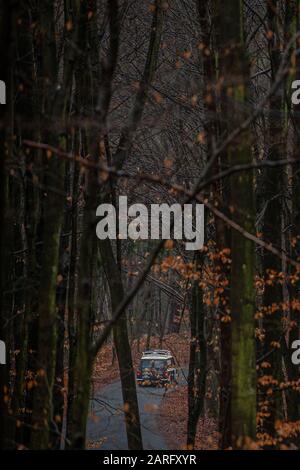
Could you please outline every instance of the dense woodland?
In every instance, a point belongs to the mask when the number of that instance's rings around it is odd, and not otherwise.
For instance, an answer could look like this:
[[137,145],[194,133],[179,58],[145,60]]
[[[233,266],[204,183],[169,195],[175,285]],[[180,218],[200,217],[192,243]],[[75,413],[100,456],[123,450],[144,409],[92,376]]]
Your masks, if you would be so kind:
[[[6,83],[6,105],[0,105],[0,242],[0,338],[6,345],[6,365],[0,365],[0,448],[5,449],[86,449],[86,427],[95,361],[104,347],[112,343],[123,394],[128,449],[143,449],[131,345],[146,338],[147,348],[155,337],[163,347],[165,335],[187,333],[189,356],[187,382],[188,417],[183,448],[194,449],[197,423],[205,411],[215,419],[219,449],[295,449],[300,447],[300,390],[299,367],[292,363],[292,343],[300,337],[300,159],[300,107],[291,103],[292,82],[300,77],[300,1],[296,0],[4,0],[0,1],[0,79]],[[129,203],[205,203],[205,245],[200,251],[187,251],[180,240],[99,240],[96,236],[96,209],[101,202],[117,204],[119,195],[127,195]]]

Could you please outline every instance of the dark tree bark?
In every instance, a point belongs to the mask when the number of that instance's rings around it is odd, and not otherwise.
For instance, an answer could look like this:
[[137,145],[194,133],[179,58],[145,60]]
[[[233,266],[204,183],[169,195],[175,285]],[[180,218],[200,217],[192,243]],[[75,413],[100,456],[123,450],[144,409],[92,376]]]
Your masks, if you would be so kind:
[[13,95],[14,91],[12,78],[12,74],[15,64],[15,36],[17,21],[17,17],[16,13],[19,7],[19,2],[7,1],[0,4],[0,55],[1,59],[0,80],[3,81],[6,91],[6,104],[0,104],[0,221],[1,225],[0,238],[0,332],[1,352],[5,351],[5,356],[6,364],[0,364],[0,449],[10,449],[14,447],[14,434],[13,436],[14,425],[11,414],[11,400],[10,371],[12,366],[11,361],[11,351],[12,345],[11,340],[9,316],[10,316],[9,297],[5,292],[8,288],[8,282],[10,278],[10,255],[12,234],[11,230],[12,226],[10,193],[9,190],[8,161],[11,156],[12,142],[11,115],[13,107]]
[[[252,243],[241,234],[232,229],[231,238],[231,261],[230,298],[231,320],[231,367],[230,408],[229,412],[230,426],[230,444],[236,448],[244,448],[249,440],[254,440],[256,436],[256,373],[255,368],[256,360],[254,330],[254,252]],[[239,107],[246,102],[249,76],[249,66],[243,41],[243,3],[228,2],[222,2],[222,13],[219,18],[220,26],[220,39],[221,51],[220,73],[224,80],[224,89],[223,98],[226,104],[226,113],[228,133],[238,126],[238,119],[242,119]],[[233,219],[250,233],[254,232],[254,189],[252,172],[244,172],[231,178],[230,185],[230,206]],[[227,160],[230,165],[251,163],[250,133],[245,131],[227,150]],[[233,103],[228,103],[228,91],[231,87]]]
[[[281,244],[282,187],[283,183],[282,171],[277,168],[265,170],[263,174],[263,188],[264,214],[262,231],[264,240],[280,248]],[[283,380],[281,343],[283,338],[283,328],[282,319],[283,313],[280,308],[270,315],[265,315],[263,322],[263,327],[265,331],[264,348],[264,354],[272,353],[268,355],[268,361],[272,367],[268,373],[279,383]],[[275,161],[282,157],[284,150],[284,122],[283,118],[284,92],[285,83],[283,80],[278,91],[271,96],[269,108],[269,144],[268,159]],[[271,86],[277,77],[281,58],[279,32],[279,1],[275,0],[266,1],[268,26],[271,33],[268,42],[271,70]],[[282,393],[277,391],[270,397],[265,397],[269,404],[269,415],[266,419],[263,428],[269,435],[274,436],[275,432],[275,421],[283,417]],[[265,282],[263,302],[265,307],[271,307],[273,303],[279,305],[283,300],[283,294],[281,284],[275,281],[274,283]],[[263,272],[266,282],[270,273],[279,273],[282,269],[281,261],[265,249],[263,255],[262,264]]]
[[[299,105],[294,105],[292,112],[292,122],[294,130],[293,155],[294,158],[299,158],[299,164],[292,167],[292,179],[293,183],[292,196],[292,215],[291,219],[292,225],[291,235],[296,239],[296,246],[291,250],[291,254],[295,257],[300,257],[300,245],[299,241],[300,227],[300,176],[299,172],[300,164],[299,152],[300,142],[300,112]],[[287,341],[286,362],[288,373],[288,379],[292,381],[297,381],[299,374],[298,367],[290,362],[290,353],[294,341],[299,339],[300,333],[300,317],[296,309],[291,308],[290,318],[294,325],[289,334]],[[300,421],[300,402],[299,391],[294,389],[287,392],[288,421]],[[300,2],[297,0],[290,13],[295,22],[295,31],[300,31]],[[300,290],[298,283],[296,285],[290,286],[289,290],[290,298],[295,299],[299,298]],[[296,54],[296,67],[295,76],[296,81],[300,79],[300,55]],[[290,31],[290,25],[289,23],[286,30]],[[297,40],[294,48],[297,48],[298,42]],[[297,441],[299,444],[299,435]]]
[[[125,420],[127,433],[128,445],[128,449],[133,450],[142,449],[142,440],[138,405],[136,392],[135,377],[128,335],[127,319],[126,315],[122,315],[118,322],[114,325],[113,330],[114,343],[119,364],[121,382],[124,405]],[[121,277],[121,273],[117,264],[114,260],[111,244],[109,240],[103,240],[100,244],[101,257],[110,291],[110,295],[112,307],[113,313],[124,298],[124,290]]]
[[[99,192],[99,171],[95,168],[86,171],[84,196],[85,202],[82,225],[85,233],[81,238],[78,265],[78,293],[76,301],[77,315],[78,320],[76,336],[76,343],[74,355],[74,369],[72,374],[73,388],[72,408],[69,412],[69,439],[73,448],[84,448],[85,444],[86,424],[88,409],[91,372],[94,359],[90,345],[92,339],[91,330],[93,316],[91,303],[92,297],[92,282],[97,239],[95,234],[96,224],[96,210],[99,203],[97,196]],[[92,3],[93,20],[90,26],[87,38],[91,49],[90,58],[93,68],[91,75],[92,84],[90,83],[93,94],[89,103],[92,116],[98,119],[100,131],[97,137],[93,134],[87,133],[87,141],[92,160],[96,166],[100,159],[99,144],[103,142],[105,132],[106,120],[112,93],[112,81],[117,61],[119,44],[119,19],[118,0],[107,3],[110,34],[110,48],[105,61],[102,65],[101,76],[101,83],[99,83],[99,45],[97,41],[97,9],[96,2]],[[79,91],[84,94],[84,89]]]
[[[46,164],[45,183],[47,190],[43,206],[42,225],[43,242],[42,263],[38,301],[38,337],[37,360],[37,385],[34,391],[33,414],[33,430],[31,438],[31,449],[47,449],[49,445],[49,436],[52,419],[52,403],[56,356],[57,313],[56,308],[56,291],[58,268],[60,235],[62,226],[64,203],[64,180],[65,162],[54,155],[48,155],[48,160]],[[55,118],[62,115],[59,111],[62,105],[62,95],[56,90],[58,74],[55,28],[54,23],[54,6],[52,1],[46,1],[41,4],[38,18],[41,37],[41,77],[43,98],[42,105],[42,111],[45,117],[41,134],[47,137],[47,141],[58,147],[63,135],[57,136],[50,132],[45,135],[45,128],[52,125]]]
[[[187,448],[192,450],[195,446],[195,441],[198,421],[203,410],[205,393],[205,389],[207,370],[207,343],[205,333],[205,310],[203,302],[203,294],[202,290],[199,286],[199,280],[194,281],[192,292],[192,300],[190,320],[191,325],[190,353],[188,379],[188,414],[187,437]],[[197,272],[201,272],[203,260],[198,252],[195,258]]]

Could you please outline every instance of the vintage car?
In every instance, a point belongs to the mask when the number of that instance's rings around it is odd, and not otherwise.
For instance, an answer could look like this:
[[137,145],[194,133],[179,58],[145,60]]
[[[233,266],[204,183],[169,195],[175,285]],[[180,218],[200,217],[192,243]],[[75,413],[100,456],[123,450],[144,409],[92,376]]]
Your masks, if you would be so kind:
[[171,384],[177,384],[178,374],[175,364],[175,360],[170,351],[166,350],[152,349],[154,350],[148,350],[143,352],[137,372],[137,382],[139,386],[155,386]]

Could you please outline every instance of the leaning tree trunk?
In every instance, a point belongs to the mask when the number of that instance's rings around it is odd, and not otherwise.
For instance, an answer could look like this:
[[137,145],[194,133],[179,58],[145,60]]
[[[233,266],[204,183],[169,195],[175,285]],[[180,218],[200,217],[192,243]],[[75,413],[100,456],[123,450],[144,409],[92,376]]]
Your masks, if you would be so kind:
[[[140,424],[138,404],[136,390],[135,376],[128,335],[127,318],[124,313],[113,327],[113,335],[119,366],[124,406],[125,419],[128,443],[128,449],[133,450],[142,449],[142,440]],[[107,240],[100,241],[100,252],[103,265],[109,286],[112,310],[113,313],[123,300],[124,292],[120,269],[115,260],[112,249],[111,242]]]

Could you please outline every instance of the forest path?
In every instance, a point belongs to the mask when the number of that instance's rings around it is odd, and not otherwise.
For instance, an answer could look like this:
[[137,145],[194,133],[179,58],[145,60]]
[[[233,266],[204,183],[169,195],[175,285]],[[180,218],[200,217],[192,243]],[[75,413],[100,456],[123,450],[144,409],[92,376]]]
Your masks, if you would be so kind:
[[[120,382],[117,381],[94,393],[90,405],[90,415],[87,425],[87,440],[93,445],[89,448],[105,450],[128,450],[123,409],[122,395]],[[142,432],[144,449],[151,450],[166,450],[168,447],[162,434],[159,427],[160,406],[162,401],[163,395],[168,392],[164,388],[142,387],[137,387],[138,398],[141,420]]]
[[[95,393],[90,405],[90,417],[87,424],[87,438],[89,442],[95,442],[95,449],[108,450],[128,450],[125,427],[121,386],[120,382],[118,381],[104,387],[101,391]],[[137,387],[137,391],[139,404],[144,448],[148,450],[154,449],[161,450],[168,448],[164,438],[159,429],[159,423],[160,407],[163,396],[166,392],[165,388],[143,387]]]

